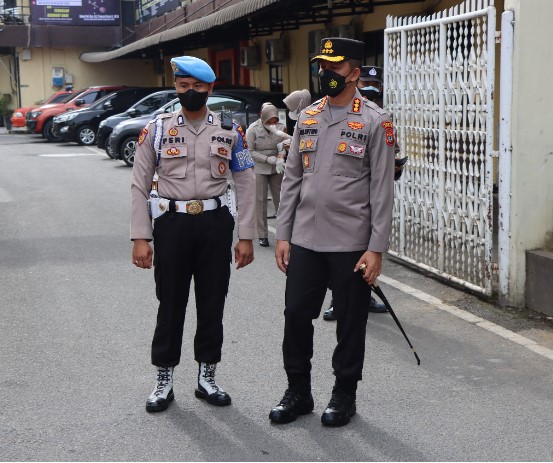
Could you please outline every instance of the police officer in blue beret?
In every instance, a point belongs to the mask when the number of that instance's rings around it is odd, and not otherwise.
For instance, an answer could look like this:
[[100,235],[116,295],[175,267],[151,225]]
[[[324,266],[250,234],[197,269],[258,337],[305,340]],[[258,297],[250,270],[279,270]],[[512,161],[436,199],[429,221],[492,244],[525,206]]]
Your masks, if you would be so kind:
[[[159,305],[151,355],[152,362],[156,369],[156,384],[146,403],[146,410],[153,413],[165,410],[173,399],[173,373],[180,360],[183,329],[191,279],[194,278],[197,319],[197,326],[194,341],[194,356],[199,365],[196,396],[215,406],[229,405],[232,399],[215,381],[216,365],[220,361],[223,339],[223,312],[230,279],[231,251],[237,208],[238,241],[234,248],[234,257],[237,270],[253,262],[253,240],[255,231],[255,180],[252,167],[254,163],[248,150],[244,132],[237,123],[222,118],[205,106],[216,78],[214,72],[205,61],[190,55],[171,59],[176,88],[182,108],[172,113],[159,115],[147,124],[139,137],[132,176],[131,238],[133,242],[132,261],[136,267],[147,269],[153,267]],[[236,203],[229,189],[230,182],[235,183]]]

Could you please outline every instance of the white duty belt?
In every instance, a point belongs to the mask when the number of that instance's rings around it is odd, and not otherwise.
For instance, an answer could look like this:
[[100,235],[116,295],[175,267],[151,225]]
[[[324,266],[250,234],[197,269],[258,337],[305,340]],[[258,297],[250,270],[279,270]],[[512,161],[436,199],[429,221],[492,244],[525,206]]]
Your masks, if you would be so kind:
[[176,201],[161,197],[155,199],[155,201],[151,201],[151,212],[154,219],[159,217],[165,213],[170,211],[170,203],[174,201],[175,207],[175,212],[179,213],[183,213],[191,215],[198,215],[206,211],[214,210],[224,206],[228,206],[227,201],[227,195],[223,194],[217,198],[201,200]]

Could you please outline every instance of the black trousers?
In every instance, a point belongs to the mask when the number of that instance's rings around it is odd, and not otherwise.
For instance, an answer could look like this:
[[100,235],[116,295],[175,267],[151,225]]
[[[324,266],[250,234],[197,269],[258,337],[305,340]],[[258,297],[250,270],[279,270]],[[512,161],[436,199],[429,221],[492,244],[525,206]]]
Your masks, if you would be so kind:
[[223,338],[223,318],[224,306],[229,284],[234,220],[226,206],[213,211],[208,211],[196,216],[180,213],[167,213],[156,219],[154,227],[154,275],[156,286],[156,294],[159,304],[156,327],[152,343],[151,357],[153,365],[166,367],[178,365],[180,361],[184,322],[189,295],[191,279],[194,278],[197,319],[197,326],[194,341],[194,350],[195,360],[199,362],[216,363],[220,361]]
[[284,366],[290,382],[304,379],[310,377],[314,329],[312,321],[319,317],[329,280],[333,289],[334,311],[337,320],[336,329],[337,344],[332,357],[332,366],[338,382],[354,384],[361,380],[364,360],[367,318],[371,291],[369,286],[363,279],[360,273],[354,273],[353,269],[364,251],[346,252],[317,252],[292,244],[287,276],[285,302],[285,323],[283,347]]

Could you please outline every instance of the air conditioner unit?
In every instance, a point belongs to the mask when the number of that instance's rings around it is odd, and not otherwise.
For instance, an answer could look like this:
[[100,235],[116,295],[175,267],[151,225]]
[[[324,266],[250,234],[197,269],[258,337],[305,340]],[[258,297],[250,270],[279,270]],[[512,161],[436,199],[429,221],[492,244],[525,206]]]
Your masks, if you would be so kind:
[[258,66],[260,61],[260,56],[259,51],[257,46],[250,46],[246,47],[240,47],[240,64],[241,66],[250,68]]
[[308,36],[308,52],[310,56],[317,55],[320,53],[321,45],[321,41],[325,38],[330,36],[326,30],[326,29],[317,30],[309,31]]
[[355,38],[355,34],[354,27],[350,25],[342,25],[340,26],[335,26],[330,28],[330,32],[332,37],[338,37],[354,39]]
[[286,53],[284,41],[280,39],[272,39],[267,41],[265,49],[266,59],[268,63],[279,62],[285,61],[286,57]]

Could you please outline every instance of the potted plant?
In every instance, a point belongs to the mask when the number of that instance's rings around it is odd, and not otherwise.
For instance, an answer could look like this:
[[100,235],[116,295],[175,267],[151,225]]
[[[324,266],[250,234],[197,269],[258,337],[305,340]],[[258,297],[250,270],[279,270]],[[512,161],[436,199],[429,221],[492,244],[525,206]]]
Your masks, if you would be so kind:
[[3,125],[5,126],[8,131],[11,130],[11,121],[10,119],[12,111],[10,107],[10,99],[11,101],[10,95],[3,95],[0,99],[0,117],[3,121]]

